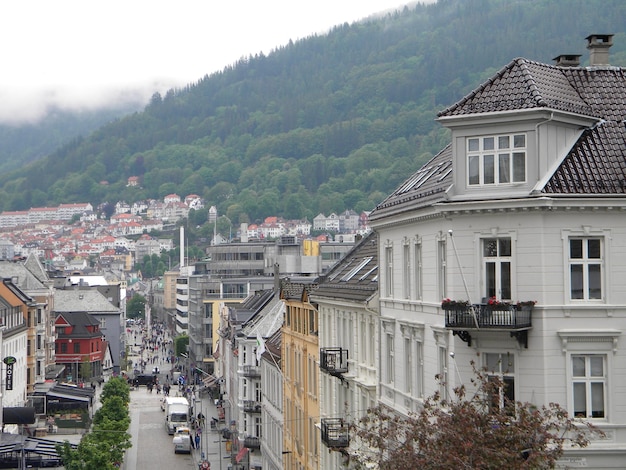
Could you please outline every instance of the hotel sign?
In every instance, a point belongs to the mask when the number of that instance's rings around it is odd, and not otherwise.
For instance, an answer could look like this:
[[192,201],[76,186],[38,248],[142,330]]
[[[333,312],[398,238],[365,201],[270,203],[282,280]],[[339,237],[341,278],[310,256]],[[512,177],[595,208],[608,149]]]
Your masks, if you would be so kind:
[[6,366],[5,386],[5,390],[13,390],[13,367],[16,362],[16,358],[12,356],[8,356],[3,359],[3,361]]

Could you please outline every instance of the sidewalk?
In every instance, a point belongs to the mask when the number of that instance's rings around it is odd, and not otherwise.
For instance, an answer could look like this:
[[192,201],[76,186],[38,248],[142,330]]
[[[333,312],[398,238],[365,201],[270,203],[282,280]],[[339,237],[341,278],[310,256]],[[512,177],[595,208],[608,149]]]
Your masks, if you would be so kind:
[[[218,418],[218,411],[214,401],[208,394],[204,393],[200,398],[196,398],[195,403],[192,403],[194,415],[197,416],[200,411],[205,417],[205,425],[202,429],[200,448],[193,451],[193,458],[196,465],[200,465],[204,459],[209,462],[211,469],[227,468],[231,462],[223,458],[229,456],[230,454],[226,452],[225,444],[223,442],[220,449],[221,432],[217,429],[211,429],[211,418]],[[222,467],[220,467],[220,455],[222,458]],[[222,423],[218,426],[224,427],[226,423]]]

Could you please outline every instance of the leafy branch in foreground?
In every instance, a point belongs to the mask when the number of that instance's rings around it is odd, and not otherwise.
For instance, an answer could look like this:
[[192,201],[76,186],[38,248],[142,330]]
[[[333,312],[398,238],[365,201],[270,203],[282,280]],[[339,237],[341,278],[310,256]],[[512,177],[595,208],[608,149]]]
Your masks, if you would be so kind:
[[383,470],[414,468],[427,469],[548,469],[553,468],[567,446],[583,448],[587,446],[592,435],[603,436],[603,432],[587,422],[571,418],[565,410],[555,403],[540,407],[527,403],[508,401],[504,392],[506,385],[502,380],[478,369],[473,361],[474,377],[471,381],[474,391],[471,395],[463,384],[455,389],[453,397],[447,401],[437,393],[425,400],[422,411],[403,418],[387,407],[380,405],[372,409],[353,427],[361,447],[350,456],[352,460],[368,468],[373,465]]

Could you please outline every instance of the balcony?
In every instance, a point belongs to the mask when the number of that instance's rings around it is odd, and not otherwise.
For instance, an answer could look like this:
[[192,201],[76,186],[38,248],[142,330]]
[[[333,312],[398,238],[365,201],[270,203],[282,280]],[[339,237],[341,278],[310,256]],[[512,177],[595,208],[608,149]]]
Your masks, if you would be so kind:
[[484,304],[461,306],[442,306],[445,313],[445,327],[451,330],[471,347],[471,332],[482,331],[490,331],[509,332],[511,336],[516,338],[521,345],[527,348],[528,340],[527,336],[528,330],[532,328],[532,321],[531,321],[533,306],[524,304],[507,304],[499,303],[495,305]]
[[244,438],[244,447],[251,449],[260,449],[260,440],[258,437],[248,436]]
[[321,440],[326,446],[332,449],[339,449],[348,447],[349,443],[349,428],[342,418],[325,418],[321,420]]
[[244,412],[249,413],[261,413],[261,402],[252,400],[244,400],[243,403],[243,408]]
[[320,348],[320,368],[329,374],[339,377],[348,372],[348,350],[341,348]]
[[244,365],[242,369],[242,374],[244,377],[251,378],[256,378],[261,376],[260,369],[260,367],[256,366],[248,365]]

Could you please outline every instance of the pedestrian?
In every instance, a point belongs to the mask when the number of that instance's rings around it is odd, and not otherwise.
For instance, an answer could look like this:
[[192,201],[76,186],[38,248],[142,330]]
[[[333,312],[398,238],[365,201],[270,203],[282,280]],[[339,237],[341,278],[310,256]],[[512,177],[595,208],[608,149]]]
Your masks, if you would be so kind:
[[200,434],[196,432],[195,437],[195,446],[197,450],[200,446]]

